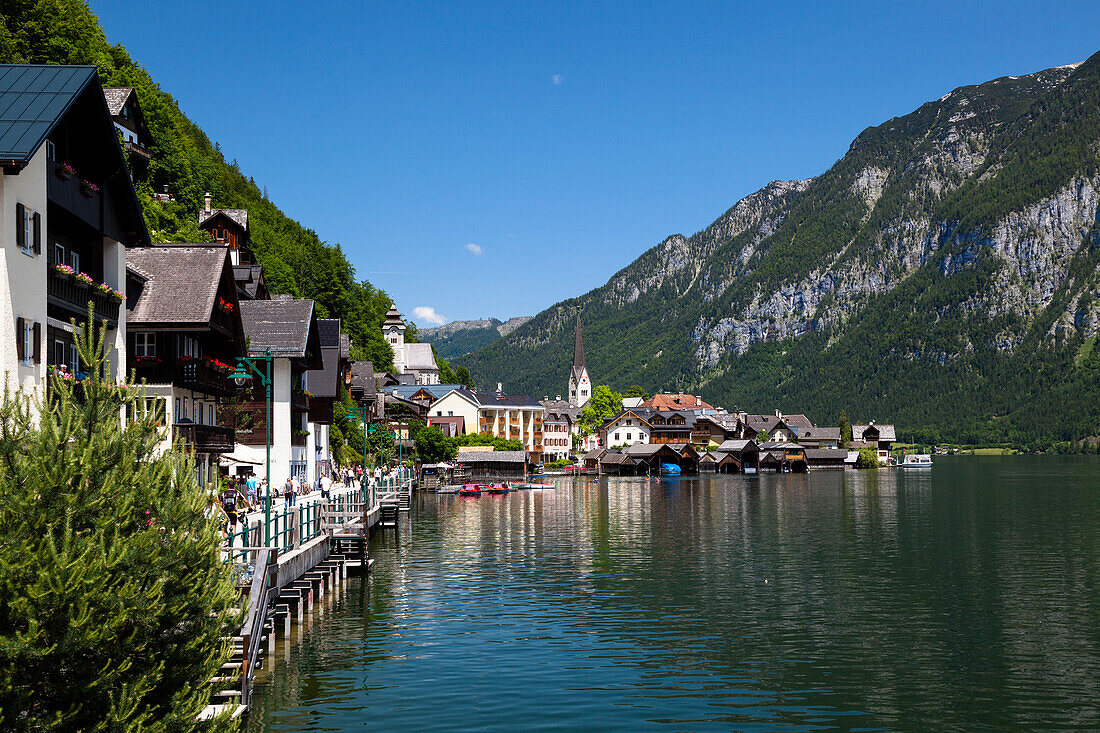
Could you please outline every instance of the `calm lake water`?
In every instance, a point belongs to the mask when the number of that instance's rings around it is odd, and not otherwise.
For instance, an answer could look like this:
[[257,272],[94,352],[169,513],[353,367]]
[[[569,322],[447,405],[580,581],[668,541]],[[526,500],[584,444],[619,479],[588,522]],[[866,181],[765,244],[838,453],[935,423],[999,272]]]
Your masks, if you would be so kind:
[[939,458],[931,471],[818,471],[805,475],[722,476],[647,484],[643,479],[558,479],[556,490],[474,498],[420,494],[398,537],[377,535],[370,546],[376,564],[369,578],[353,580],[299,636],[255,695],[248,730],[516,731],[521,730],[1100,730],[1100,460],[1075,457]]

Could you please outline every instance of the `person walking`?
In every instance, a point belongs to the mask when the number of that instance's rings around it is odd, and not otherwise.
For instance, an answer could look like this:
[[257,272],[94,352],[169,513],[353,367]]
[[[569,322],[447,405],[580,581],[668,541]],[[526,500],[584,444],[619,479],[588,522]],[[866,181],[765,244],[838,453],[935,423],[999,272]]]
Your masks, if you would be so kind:
[[286,509],[295,505],[295,497],[296,493],[294,484],[292,478],[288,477],[284,486],[283,495],[284,493],[284,508]]
[[236,525],[247,507],[247,500],[234,483],[230,483],[220,496],[220,507],[227,520],[227,526],[229,546],[232,547],[232,540],[236,530]]

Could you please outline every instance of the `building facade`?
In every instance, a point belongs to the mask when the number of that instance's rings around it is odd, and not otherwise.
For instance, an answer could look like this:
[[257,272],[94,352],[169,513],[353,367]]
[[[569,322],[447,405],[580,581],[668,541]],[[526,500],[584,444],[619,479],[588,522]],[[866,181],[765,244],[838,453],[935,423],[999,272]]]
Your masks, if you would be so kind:
[[107,355],[110,372],[119,379],[126,375],[126,311],[121,307],[126,285],[126,248],[148,244],[148,232],[94,67],[81,66],[0,66],[0,90],[8,107],[0,124],[0,162],[5,170],[0,180],[0,237],[3,243],[0,265],[0,367],[10,386],[34,393],[42,386],[50,369],[82,374],[75,340],[92,304],[97,325],[107,325]]

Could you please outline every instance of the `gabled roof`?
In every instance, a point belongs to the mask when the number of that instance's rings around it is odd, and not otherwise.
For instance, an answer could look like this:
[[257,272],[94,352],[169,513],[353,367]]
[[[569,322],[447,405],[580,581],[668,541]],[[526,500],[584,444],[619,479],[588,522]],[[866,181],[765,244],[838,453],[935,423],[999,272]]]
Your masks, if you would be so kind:
[[315,397],[337,397],[340,371],[340,335],[341,319],[317,319],[319,341],[321,348],[323,365],[321,369],[312,371],[309,377],[310,390]]
[[[145,279],[139,295],[127,312],[127,323],[133,325],[201,324],[210,321],[216,303],[219,286],[226,276],[226,269],[229,265],[228,251],[223,245],[186,245],[131,248],[126,250],[126,266]],[[231,298],[236,310],[234,291]]]
[[891,424],[876,424],[873,423],[865,425],[853,425],[852,427],[854,440],[861,441],[866,430],[873,427],[879,431],[879,441],[883,441],[896,442],[895,426]]
[[367,396],[376,394],[376,386],[374,374],[374,366],[372,362],[368,361],[356,361],[351,363],[349,371],[349,389],[364,392]]
[[727,440],[722,443],[717,450],[724,453],[741,453],[747,448],[750,450],[758,450],[758,445],[752,439],[736,439],[734,440]]
[[198,222],[200,227],[219,214],[224,216],[239,226],[246,231],[248,230],[248,209],[240,209],[213,208],[201,210],[198,216]]
[[26,65],[0,65],[0,163],[21,166],[26,165],[45,141],[48,135],[81,94],[96,79],[96,68],[92,66]]
[[249,342],[249,355],[255,357],[262,357],[269,348],[274,356],[301,359],[306,367],[315,369],[322,367],[321,352],[316,319],[314,315],[314,301],[306,299],[295,299],[287,295],[278,295],[269,300],[246,300],[239,304],[242,319]]
[[552,413],[554,414],[567,416],[573,422],[579,420],[583,413],[583,408],[572,406],[567,400],[540,400],[539,403],[544,407],[548,414]]
[[629,416],[637,419],[649,427],[651,426],[648,420],[649,414],[644,417],[638,413],[643,411],[627,410],[623,410],[617,415],[613,417],[605,424],[604,429],[609,429],[621,420]]
[[803,414],[797,414],[793,415],[783,415],[782,418],[787,426],[795,430],[800,436],[806,430],[813,428],[812,422]]
[[322,348],[339,348],[341,329],[341,319],[337,318],[329,319],[318,319],[318,332],[320,344]]
[[112,117],[119,115],[131,95],[134,91],[132,87],[104,87],[103,90],[109,111]]
[[582,460],[598,460],[603,454],[609,452],[605,449],[601,448],[596,448],[586,453],[582,456]]
[[841,437],[841,431],[840,427],[811,427],[801,432],[798,436],[800,440],[834,440],[839,441]]
[[406,353],[406,362],[405,366],[406,370],[417,371],[422,371],[439,370],[434,357],[430,343],[411,343],[405,345]]
[[390,394],[396,393],[398,396],[409,399],[421,391],[425,392],[432,396],[433,403],[444,397],[452,391],[464,389],[463,385],[451,384],[425,385],[417,385],[402,385],[387,387],[385,391]]
[[837,459],[844,460],[847,456],[848,451],[840,448],[805,448],[805,455],[807,459]]

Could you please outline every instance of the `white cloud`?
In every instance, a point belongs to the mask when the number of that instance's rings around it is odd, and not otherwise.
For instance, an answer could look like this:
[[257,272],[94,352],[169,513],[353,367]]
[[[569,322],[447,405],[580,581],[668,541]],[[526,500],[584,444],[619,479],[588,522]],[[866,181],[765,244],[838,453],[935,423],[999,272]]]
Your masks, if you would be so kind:
[[416,320],[426,322],[435,325],[443,325],[447,320],[441,315],[437,313],[433,307],[425,306],[421,306],[413,308],[413,315]]
[[482,255],[482,248],[478,244],[474,243],[467,243],[464,247],[466,250],[475,255]]
[[551,78],[551,83],[554,85],[561,85],[564,81],[564,76],[560,74],[554,74]]

